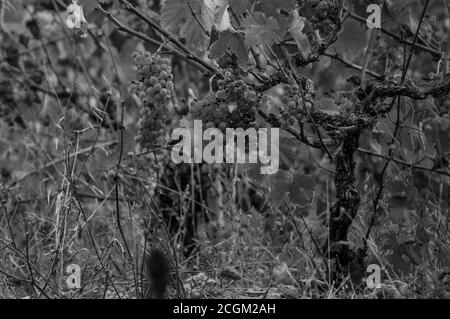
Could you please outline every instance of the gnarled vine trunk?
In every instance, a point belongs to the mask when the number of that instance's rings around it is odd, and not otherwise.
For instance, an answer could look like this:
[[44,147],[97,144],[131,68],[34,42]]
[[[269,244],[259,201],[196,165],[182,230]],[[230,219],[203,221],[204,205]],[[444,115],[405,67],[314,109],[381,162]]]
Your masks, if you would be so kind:
[[330,209],[329,224],[329,248],[329,252],[328,256],[338,261],[339,268],[346,267],[353,257],[348,245],[347,240],[348,230],[356,215],[360,202],[360,194],[354,184],[355,180],[354,176],[355,162],[353,156],[358,147],[359,133],[354,133],[346,137],[341,150],[336,157],[336,173],[334,179],[337,201]]

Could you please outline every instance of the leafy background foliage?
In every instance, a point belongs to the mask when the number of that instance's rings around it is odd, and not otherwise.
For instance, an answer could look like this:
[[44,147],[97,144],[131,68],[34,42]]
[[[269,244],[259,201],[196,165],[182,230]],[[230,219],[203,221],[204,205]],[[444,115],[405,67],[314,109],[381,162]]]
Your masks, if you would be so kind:
[[[179,297],[327,297],[449,297],[449,245],[448,219],[450,198],[450,138],[448,62],[450,15],[447,1],[378,1],[210,0],[112,1],[80,0],[88,23],[85,30],[69,30],[65,25],[67,0],[1,0],[0,131],[0,190],[3,212],[0,218],[0,295],[10,297],[143,297],[143,254],[149,246],[161,246],[172,258],[174,279],[169,294]],[[280,141],[281,169],[274,175],[260,176],[258,164],[210,168],[222,172],[209,179],[222,185],[219,197],[210,193],[202,205],[221,211],[225,222],[220,231],[213,231],[207,222],[198,227],[199,254],[187,259],[183,254],[183,226],[175,232],[164,223],[158,196],[167,189],[160,178],[167,175],[168,150],[143,150],[135,143],[141,100],[127,89],[136,79],[136,68],[131,53],[137,50],[155,52],[171,58],[176,94],[169,106],[168,132],[188,119],[191,103],[216,90],[217,82],[230,67],[258,93],[259,102],[255,124],[259,127],[279,126],[283,129]],[[336,162],[348,136],[341,132],[361,118],[365,121],[354,153],[354,185],[361,197],[345,243],[353,248],[366,248],[363,265],[375,263],[384,267],[382,288],[374,291],[359,285],[367,274],[361,264],[351,261],[343,279],[332,278],[332,260],[324,252],[329,234],[329,216],[334,204],[341,201],[336,188]],[[171,208],[182,222],[194,213],[195,184],[184,188],[173,184],[170,192],[179,200],[179,209]],[[296,114],[289,113],[286,87],[298,81],[311,105]],[[77,263],[83,268],[83,289],[72,291],[65,286],[65,265]],[[367,5],[383,2],[382,31],[366,29]],[[264,205],[249,208],[244,205],[246,189],[256,186]],[[411,92],[424,92],[442,85],[442,92],[417,98]],[[379,87],[387,88],[380,98],[369,100]],[[153,25],[136,16],[136,10],[152,21]],[[406,88],[393,94],[396,85]],[[360,112],[364,105],[369,109],[364,115]],[[326,147],[322,140],[336,142]],[[175,167],[175,176],[184,174]]]

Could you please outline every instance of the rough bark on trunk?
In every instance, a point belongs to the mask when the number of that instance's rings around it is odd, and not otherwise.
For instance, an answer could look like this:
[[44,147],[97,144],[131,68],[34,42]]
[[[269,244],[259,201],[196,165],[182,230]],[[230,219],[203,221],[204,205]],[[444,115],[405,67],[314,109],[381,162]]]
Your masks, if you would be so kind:
[[358,146],[359,132],[346,137],[341,150],[336,157],[336,173],[334,179],[337,201],[330,209],[329,224],[329,257],[338,261],[339,268],[347,266],[354,256],[348,245],[347,238],[348,230],[356,215],[360,202],[360,194],[354,184],[355,180],[354,176],[355,164],[353,156]]

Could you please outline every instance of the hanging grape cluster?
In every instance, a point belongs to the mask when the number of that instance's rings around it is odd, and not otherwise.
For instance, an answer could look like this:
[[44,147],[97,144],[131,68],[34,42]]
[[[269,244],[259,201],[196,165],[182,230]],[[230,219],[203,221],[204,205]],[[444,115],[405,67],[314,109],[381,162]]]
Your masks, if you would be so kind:
[[163,58],[158,54],[134,52],[133,56],[138,68],[138,84],[133,86],[132,89],[140,99],[143,105],[140,111],[140,118],[138,123],[139,131],[136,141],[144,148],[151,149],[155,146],[164,144],[167,140],[165,125],[168,118],[168,114],[167,107],[173,97],[174,91],[173,77],[170,59]]
[[319,30],[322,35],[328,35],[336,26],[339,20],[338,17],[338,12],[337,8],[327,1],[325,0],[315,0],[311,2],[313,9],[313,14],[310,19],[310,21],[312,24],[312,30]]
[[436,103],[438,114],[442,117],[448,119],[450,118],[450,96],[447,95],[440,98],[436,99]]
[[226,71],[224,75],[224,79],[218,81],[219,89],[209,94],[203,99],[193,102],[191,112],[193,119],[203,120],[206,128],[218,128],[224,133],[227,128],[241,128],[246,129],[250,127],[254,127],[254,123],[256,118],[256,109],[259,99],[258,94],[243,81],[238,79],[231,71]]
[[302,96],[302,92],[297,84],[287,84],[283,86],[283,94],[281,98],[282,105],[280,107],[280,113],[283,119],[287,124],[292,125],[294,124],[296,119],[298,119],[299,115],[305,114],[305,106],[308,110],[313,106],[312,101],[313,99],[311,93],[306,93],[303,99]]

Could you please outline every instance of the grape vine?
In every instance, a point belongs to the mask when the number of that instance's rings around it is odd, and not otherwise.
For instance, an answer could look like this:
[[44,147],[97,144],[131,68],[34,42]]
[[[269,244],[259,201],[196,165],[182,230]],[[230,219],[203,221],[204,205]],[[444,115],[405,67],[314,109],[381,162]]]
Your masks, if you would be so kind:
[[[271,298],[280,284],[303,288],[300,276],[312,283],[306,293],[317,290],[355,296],[367,291],[364,280],[374,255],[390,277],[403,280],[411,274],[435,275],[450,264],[450,237],[445,226],[450,206],[450,52],[448,41],[450,18],[445,1],[321,0],[256,0],[234,1],[188,0],[100,0],[0,1],[0,197],[4,234],[0,251],[0,279],[6,295],[11,291],[15,297],[90,297],[98,294],[138,298],[146,296],[143,272],[146,252],[158,246],[171,258],[173,280],[166,296],[207,296],[245,282]],[[83,289],[64,289],[64,261],[83,267]],[[190,161],[176,159],[174,150],[194,150]],[[201,119],[203,140],[189,135]],[[229,141],[246,146],[232,157]],[[207,286],[189,290],[207,274]],[[207,141],[205,130],[215,128],[214,139]],[[236,138],[220,140],[234,130]],[[234,282],[222,284],[229,276]]]

